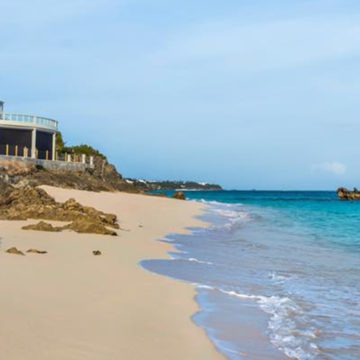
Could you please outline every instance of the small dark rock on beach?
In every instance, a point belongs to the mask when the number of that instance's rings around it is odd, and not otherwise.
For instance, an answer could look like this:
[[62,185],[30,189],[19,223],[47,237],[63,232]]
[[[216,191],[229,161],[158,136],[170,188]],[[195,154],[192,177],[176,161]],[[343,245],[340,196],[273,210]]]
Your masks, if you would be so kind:
[[6,250],[6,253],[15,255],[19,255],[24,256],[25,254],[21,251],[16,248],[17,247],[11,247],[13,248],[8,248],[10,249]]

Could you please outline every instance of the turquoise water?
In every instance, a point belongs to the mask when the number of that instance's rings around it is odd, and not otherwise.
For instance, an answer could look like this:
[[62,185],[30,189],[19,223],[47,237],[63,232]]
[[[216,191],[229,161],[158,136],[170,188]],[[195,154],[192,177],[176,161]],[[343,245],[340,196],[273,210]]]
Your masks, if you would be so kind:
[[173,260],[147,261],[142,264],[150,270],[196,284],[198,291],[197,299],[202,310],[194,319],[199,325],[204,327],[218,348],[230,359],[341,359],[360,359],[360,202],[344,202],[337,199],[335,192],[259,192],[224,191],[220,192],[188,192],[187,197],[210,205],[204,218],[213,225],[208,229],[194,229],[191,235],[172,235],[163,240],[174,243],[179,252],[173,254]]

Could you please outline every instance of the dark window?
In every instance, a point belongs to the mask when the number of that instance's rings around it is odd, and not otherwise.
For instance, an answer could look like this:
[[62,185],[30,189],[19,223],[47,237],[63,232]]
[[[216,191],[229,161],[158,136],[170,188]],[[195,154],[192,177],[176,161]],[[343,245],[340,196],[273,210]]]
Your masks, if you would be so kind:
[[50,134],[45,132],[37,131],[36,147],[38,151],[38,158],[41,159],[46,159],[46,152],[48,152],[48,159],[50,160],[52,156],[52,134]]
[[29,150],[29,155],[31,150],[31,130],[26,130],[8,129],[2,128],[0,131],[0,154],[6,154],[6,145],[9,145],[9,155],[15,155],[15,150],[16,146],[18,146],[18,155],[23,157],[23,150],[26,146]]

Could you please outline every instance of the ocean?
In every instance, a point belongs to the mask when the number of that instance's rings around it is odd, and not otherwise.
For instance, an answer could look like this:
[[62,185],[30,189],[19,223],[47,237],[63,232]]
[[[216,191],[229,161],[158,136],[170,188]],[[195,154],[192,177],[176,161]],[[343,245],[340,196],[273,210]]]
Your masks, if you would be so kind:
[[230,360],[247,359],[310,359],[339,360],[360,359],[360,202],[346,202],[338,200],[335,192],[313,192],[297,191],[289,192],[267,191],[218,191],[214,192],[186,192],[187,198],[208,204],[208,211],[201,217],[212,225],[207,229],[195,229],[188,235],[171,234],[162,240],[173,244],[177,250],[170,260],[152,260],[142,262],[142,266],[151,271],[195,284],[197,289],[197,300],[202,310],[192,318],[199,326],[203,327],[218,349]]

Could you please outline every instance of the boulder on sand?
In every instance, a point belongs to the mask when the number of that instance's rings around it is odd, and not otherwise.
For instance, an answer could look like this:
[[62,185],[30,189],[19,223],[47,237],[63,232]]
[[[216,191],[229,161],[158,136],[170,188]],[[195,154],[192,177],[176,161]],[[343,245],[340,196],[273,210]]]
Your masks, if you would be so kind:
[[59,232],[63,230],[72,230],[78,233],[82,233],[97,234],[106,235],[117,236],[117,234],[114,230],[110,230],[102,223],[93,219],[85,217],[86,218],[80,218],[75,220],[69,224],[61,227],[55,227],[48,223],[42,221],[37,224],[24,226],[22,229],[27,230],[42,231],[55,232]]
[[116,235],[118,234],[114,231],[107,228],[119,229],[116,215],[105,213],[94,208],[81,205],[74,199],[70,199],[63,203],[59,203],[47,193],[43,189],[26,186],[26,187],[7,191],[0,195],[0,220],[25,220],[30,219],[53,220],[67,222],[71,222],[71,224],[61,227],[55,227],[43,221],[37,224],[24,226],[23,229],[31,230],[57,232],[66,229],[71,229],[77,232],[84,233],[90,233],[110,235]]
[[27,253],[38,254],[47,254],[47,251],[43,251],[35,249],[31,249],[27,250]]
[[47,223],[43,221],[38,222],[40,223],[23,226],[22,229],[25,230],[43,231],[50,232],[60,232],[61,230],[61,228],[57,227],[55,227],[51,224]]
[[103,223],[96,221],[90,218],[79,218],[74,221],[68,225],[64,226],[63,229],[69,229],[79,233],[84,233],[99,234],[106,235],[117,236],[117,232],[113,230],[108,229]]
[[24,256],[25,254],[21,251],[16,248],[17,247],[11,247],[13,248],[9,248],[9,249],[5,251],[9,254],[19,255]]

